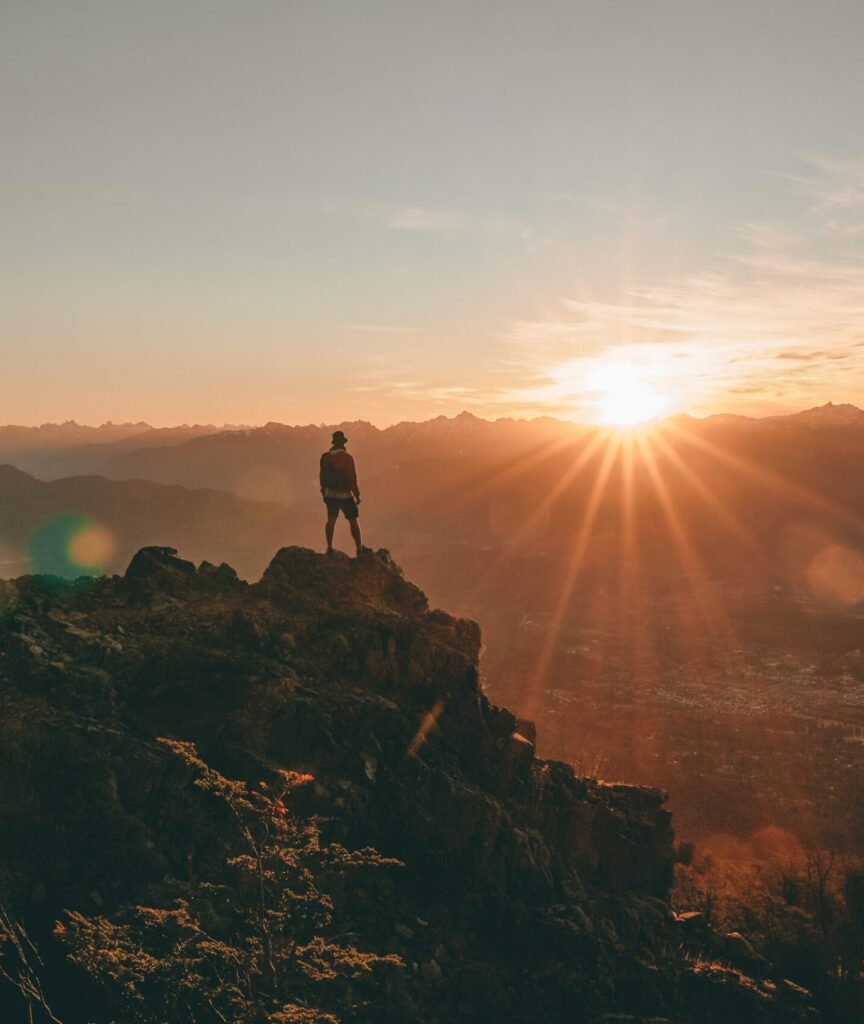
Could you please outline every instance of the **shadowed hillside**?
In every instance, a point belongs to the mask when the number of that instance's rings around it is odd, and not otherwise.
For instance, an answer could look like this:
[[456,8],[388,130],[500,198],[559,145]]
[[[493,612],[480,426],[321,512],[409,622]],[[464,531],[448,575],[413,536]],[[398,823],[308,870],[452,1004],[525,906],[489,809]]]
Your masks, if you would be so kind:
[[[46,989],[65,1022],[117,1020],[111,985],[96,996],[47,934],[53,921],[72,911],[61,935],[92,937],[78,961],[109,980],[131,952],[130,905],[147,900],[148,936],[176,926],[163,910],[182,897],[224,949],[226,923],[218,902],[231,830],[158,737],[191,742],[214,769],[259,791],[288,771],[312,779],[292,815],[321,814],[322,841],[354,849],[370,845],[405,864],[377,894],[365,885],[333,893],[334,915],[318,926],[320,944],[345,938],[376,954],[397,954],[403,964],[383,1003],[359,1002],[359,989],[330,992],[331,1012],[344,1021],[603,1021],[651,1018],[683,1022],[812,1021],[805,994],[719,934],[701,931],[688,953],[688,925],[672,916],[667,901],[673,858],[671,823],[660,792],[578,778],[568,765],[535,758],[532,726],[486,700],[478,683],[479,630],[475,624],[433,610],[384,553],[355,560],[290,547],[279,552],[258,584],[244,584],[229,567],[196,566],[159,547],[138,552],[124,577],[70,584],[29,576],[1,588],[0,691],[4,704],[0,764],[5,782],[0,810],[3,901],[46,949]],[[135,1017],[146,1021],[146,992],[157,992],[156,961],[144,959],[128,983],[143,993]]]
[[266,566],[270,552],[288,539],[310,540],[320,532],[317,519],[313,522],[276,504],[245,500],[233,494],[155,484],[148,481],[111,481],[101,477],[73,477],[46,483],[10,466],[0,466],[0,578],[17,576],[33,570],[66,577],[122,570],[137,549],[170,534],[192,557],[220,562],[229,558],[245,574],[256,578]]

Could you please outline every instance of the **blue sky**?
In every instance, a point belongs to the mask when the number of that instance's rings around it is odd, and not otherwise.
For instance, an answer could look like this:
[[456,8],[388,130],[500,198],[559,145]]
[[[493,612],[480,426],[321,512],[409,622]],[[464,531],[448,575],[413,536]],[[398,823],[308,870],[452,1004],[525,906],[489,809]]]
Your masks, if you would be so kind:
[[596,384],[620,366],[663,396],[669,410],[771,412],[824,401],[860,401],[864,325],[864,145],[862,125],[864,7],[853,2],[655,0],[408,2],[293,1],[6,2],[0,32],[0,94],[4,140],[0,177],[0,315],[6,372],[0,380],[0,420],[30,423],[59,419],[241,422],[417,419],[467,408],[482,415],[551,413],[592,419],[603,399]]

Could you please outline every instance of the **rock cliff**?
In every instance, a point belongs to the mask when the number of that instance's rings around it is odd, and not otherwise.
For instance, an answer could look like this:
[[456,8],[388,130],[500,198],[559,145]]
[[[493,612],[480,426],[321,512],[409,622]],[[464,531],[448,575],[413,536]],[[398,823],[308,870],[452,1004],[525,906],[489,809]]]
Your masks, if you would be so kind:
[[[229,567],[186,563],[170,548],[146,548],[136,554],[124,576],[68,583],[43,576],[0,584],[0,894],[15,914],[43,935],[65,907],[103,913],[141,893],[200,872],[213,844],[207,821],[179,820],[169,799],[172,774],[158,735],[194,742],[204,758],[229,777],[254,781],[287,767],[315,776],[304,792],[304,812],[321,815],[327,835],[353,847],[370,845],[407,865],[383,906],[368,914],[380,950],[400,953],[407,965],[405,993],[395,1020],[430,1021],[814,1021],[805,993],[764,971],[756,981],[735,965],[702,962],[666,903],[673,868],[673,831],[661,792],[576,777],[568,765],[535,757],[532,726],[485,698],[478,675],[479,626],[432,609],[384,551],[356,560],[293,548],[280,550],[259,582],[248,585]],[[361,928],[364,909],[357,905],[347,926]]]

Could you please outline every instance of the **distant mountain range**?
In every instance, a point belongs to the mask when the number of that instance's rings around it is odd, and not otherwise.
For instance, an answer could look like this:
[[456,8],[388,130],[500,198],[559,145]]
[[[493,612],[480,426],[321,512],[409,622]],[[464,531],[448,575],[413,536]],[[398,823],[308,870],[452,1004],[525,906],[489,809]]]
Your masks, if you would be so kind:
[[[859,671],[864,583],[864,414],[854,406],[830,404],[797,415],[766,418],[677,416],[642,433],[608,431],[550,419],[486,421],[467,414],[381,429],[364,422],[342,423],[361,474],[363,538],[373,547],[388,547],[437,604],[482,623],[486,647],[483,664],[496,685],[495,696],[542,720],[550,753],[572,759],[593,752],[608,759],[618,776],[675,788],[679,819],[691,832],[746,831],[756,820],[740,820],[717,765],[708,758],[698,787],[663,752],[687,753],[693,722],[708,735],[720,728],[712,710],[760,716],[750,739],[731,720],[727,730],[744,757],[759,756],[766,722],[795,695],[795,722],[826,719],[857,728],[864,720],[849,672]],[[202,426],[140,431],[89,446],[69,427],[74,444],[42,448],[38,472],[0,466],[0,578],[45,571],[63,575],[122,571],[135,551],[148,544],[176,547],[186,559],[231,563],[245,580],[256,580],[279,547],[293,543],[322,549],[323,512],[317,481],[318,458],[335,426],[271,425],[215,432]],[[825,794],[848,792],[850,784],[826,743],[827,759],[802,798],[827,811],[809,825],[819,835],[841,814]],[[761,795],[765,815],[782,806],[786,824],[801,816],[797,788]],[[84,461],[96,470],[47,482],[39,479]],[[848,802],[851,825],[860,832],[864,795]],[[347,547],[347,529],[340,521],[336,544]],[[611,705],[627,709],[628,718],[608,715]],[[654,725],[646,732],[641,723],[649,708]],[[778,739],[779,764],[790,753]]]
[[791,422],[817,428],[850,427],[864,427],[864,411],[854,405],[846,403],[835,405],[829,402],[825,405],[788,416],[772,417],[762,422]]
[[219,427],[212,425],[182,425],[166,428],[155,428],[144,422],[117,424],[108,422],[97,427],[78,424],[74,420],[58,424],[45,424],[35,427],[12,425],[0,426],[0,460],[46,477],[52,477],[92,471],[121,452],[145,446],[176,444],[189,439],[227,429],[243,429]]
[[[0,459],[43,479],[94,473],[116,479],[146,479],[161,483],[232,491],[244,497],[293,505],[316,492],[317,459],[335,429],[344,430],[367,478],[423,459],[502,458],[523,454],[538,446],[594,436],[598,428],[545,417],[532,420],[499,419],[491,422],[464,412],[452,418],[441,416],[425,422],[404,422],[381,430],[365,420],[328,425],[289,426],[272,422],[260,427],[217,427],[199,424],[155,429],[143,423],[87,427],[72,423],[29,428],[13,426],[0,427]],[[853,405],[827,405],[796,414],[758,419],[720,414],[699,420],[682,414],[667,421],[668,425],[707,436],[788,433],[804,428],[836,432],[864,430],[864,412]]]
[[37,426],[6,425],[0,427],[0,445],[19,448],[23,450],[48,448],[89,442],[109,442],[143,434],[152,428],[145,422],[116,424],[109,421],[97,427],[79,424],[74,421],[66,421],[62,423],[47,423]]
[[[512,548],[524,554],[566,550],[590,514],[591,542],[581,556],[587,564],[617,563],[627,516],[638,526],[643,570],[663,574],[679,567],[682,535],[713,575],[790,574],[789,529],[830,536],[842,543],[856,543],[864,514],[864,412],[852,405],[828,405],[794,415],[756,419],[718,415],[701,420],[679,415],[661,424],[644,439],[552,419],[486,421],[466,413],[381,429],[362,421],[340,424],[357,459],[364,502],[361,518],[375,544],[390,545],[406,558],[443,550]],[[94,429],[120,434],[113,440],[81,445],[81,427],[33,428],[71,441],[66,448],[41,449],[35,476],[55,478],[75,466],[75,477],[46,484],[29,477],[30,504],[12,509],[13,470],[0,479],[0,543],[20,554],[0,557],[7,562],[20,557],[23,534],[45,518],[73,505],[119,532],[124,553],[160,540],[156,526],[171,523],[174,545],[189,538],[193,556],[227,558],[244,573],[267,563],[271,544],[284,542],[289,526],[299,532],[293,540],[318,544],[321,514],[317,475],[319,453],[327,448],[334,426],[292,426],[270,423],[262,427],[213,431],[201,425],[154,430],[138,423]],[[21,428],[0,428],[0,458],[3,441]]]

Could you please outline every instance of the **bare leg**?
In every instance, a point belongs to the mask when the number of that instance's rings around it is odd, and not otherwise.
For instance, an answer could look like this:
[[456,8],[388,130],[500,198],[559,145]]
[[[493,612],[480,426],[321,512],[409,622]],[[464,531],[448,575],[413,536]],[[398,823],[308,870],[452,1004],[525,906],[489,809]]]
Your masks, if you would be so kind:
[[358,555],[361,551],[362,547],[362,541],[358,518],[353,518],[349,520],[349,524],[352,537],[356,545]]
[[333,540],[336,521],[336,517],[330,518],[328,517],[325,527],[325,535],[327,546],[327,553],[332,552],[333,548]]

